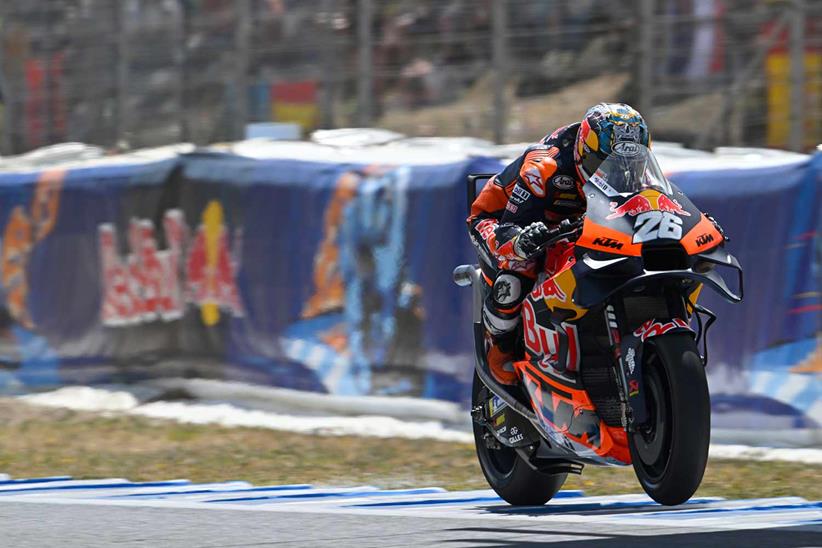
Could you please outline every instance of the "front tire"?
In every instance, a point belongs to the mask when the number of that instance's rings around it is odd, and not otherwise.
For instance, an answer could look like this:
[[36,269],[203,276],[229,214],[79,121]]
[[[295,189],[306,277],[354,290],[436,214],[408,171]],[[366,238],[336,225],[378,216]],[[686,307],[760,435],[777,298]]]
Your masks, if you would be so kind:
[[[513,506],[535,506],[545,504],[556,494],[565,482],[567,474],[544,474],[532,469],[511,447],[503,446],[498,449],[488,448],[484,438],[486,427],[474,421],[473,429],[476,451],[482,472],[491,487],[500,497]],[[472,392],[472,408],[485,403],[480,394],[484,386],[475,371]]]
[[677,505],[686,502],[700,485],[707,462],[710,433],[710,402],[705,370],[693,338],[689,333],[675,333],[656,337],[646,346],[643,379],[646,401],[649,411],[649,418],[645,426],[629,436],[629,446],[636,475],[646,493],[657,502],[664,505]]

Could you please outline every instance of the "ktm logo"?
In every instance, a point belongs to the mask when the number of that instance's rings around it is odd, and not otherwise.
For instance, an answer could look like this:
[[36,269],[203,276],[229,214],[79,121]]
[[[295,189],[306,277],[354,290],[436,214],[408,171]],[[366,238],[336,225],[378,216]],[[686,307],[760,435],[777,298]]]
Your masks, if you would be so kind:
[[605,247],[619,250],[623,248],[623,243],[617,241],[611,238],[605,237],[598,237],[593,240],[593,244]]
[[714,241],[714,239],[713,235],[709,234],[706,233],[699,236],[696,240],[696,245],[701,247],[713,241]]

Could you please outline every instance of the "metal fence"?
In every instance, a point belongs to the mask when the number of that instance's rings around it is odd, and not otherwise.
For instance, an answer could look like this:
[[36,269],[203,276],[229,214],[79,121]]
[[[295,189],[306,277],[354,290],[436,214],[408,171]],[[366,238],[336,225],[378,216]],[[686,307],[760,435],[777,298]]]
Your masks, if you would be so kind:
[[200,144],[243,138],[247,122],[295,122],[305,132],[318,128],[376,126],[412,135],[464,135],[511,142],[537,139],[557,125],[579,119],[587,106],[603,100],[632,102],[647,116],[656,139],[674,140],[705,148],[723,145],[769,146],[806,151],[822,140],[822,2],[807,0],[636,0],[620,2],[597,0],[261,0],[4,0],[0,6],[0,101],[2,128],[1,154],[18,153],[52,143],[79,141],[120,149],[188,141]]

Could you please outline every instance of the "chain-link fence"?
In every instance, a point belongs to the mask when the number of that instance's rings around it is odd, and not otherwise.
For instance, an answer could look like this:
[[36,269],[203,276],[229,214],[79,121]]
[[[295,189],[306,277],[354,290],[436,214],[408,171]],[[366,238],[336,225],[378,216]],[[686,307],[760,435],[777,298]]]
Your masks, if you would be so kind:
[[318,128],[377,126],[412,135],[464,135],[511,142],[537,139],[556,126],[579,119],[587,106],[602,100],[634,103],[648,118],[656,138],[707,148],[720,145],[770,146],[806,151],[822,140],[822,2],[806,0],[634,0],[629,2],[538,0],[121,0],[5,0],[0,7],[0,102],[2,126],[0,153],[11,154],[62,141],[81,141],[117,149],[190,141],[200,144],[242,138],[248,122],[285,122],[297,124],[305,132]]

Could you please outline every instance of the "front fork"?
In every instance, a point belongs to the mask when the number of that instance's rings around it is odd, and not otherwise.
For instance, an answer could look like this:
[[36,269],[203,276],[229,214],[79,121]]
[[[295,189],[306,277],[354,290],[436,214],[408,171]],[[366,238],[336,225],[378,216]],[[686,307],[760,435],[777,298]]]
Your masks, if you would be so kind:
[[620,401],[622,412],[622,425],[628,432],[634,432],[637,426],[646,422],[648,416],[644,395],[642,376],[642,365],[641,346],[636,348],[632,346],[626,348],[619,327],[621,325],[626,325],[624,308],[621,302],[617,301],[606,305],[604,312],[615,376],[618,384]]
[[[647,341],[654,337],[673,331],[688,331],[695,335],[696,343],[703,342],[702,364],[707,365],[707,332],[716,317],[711,311],[689,300],[686,301],[674,294],[667,294],[669,318],[653,318],[643,324],[637,331],[622,333],[620,326],[628,326],[624,305],[620,299],[615,299],[606,305],[604,313],[610,345],[611,360],[618,386],[622,413],[622,425],[628,432],[634,432],[648,420],[648,412],[645,399],[643,383],[643,357]],[[697,319],[698,331],[694,333],[687,321],[691,319],[686,306],[687,302]],[[707,321],[703,320],[702,316],[706,317]]]

